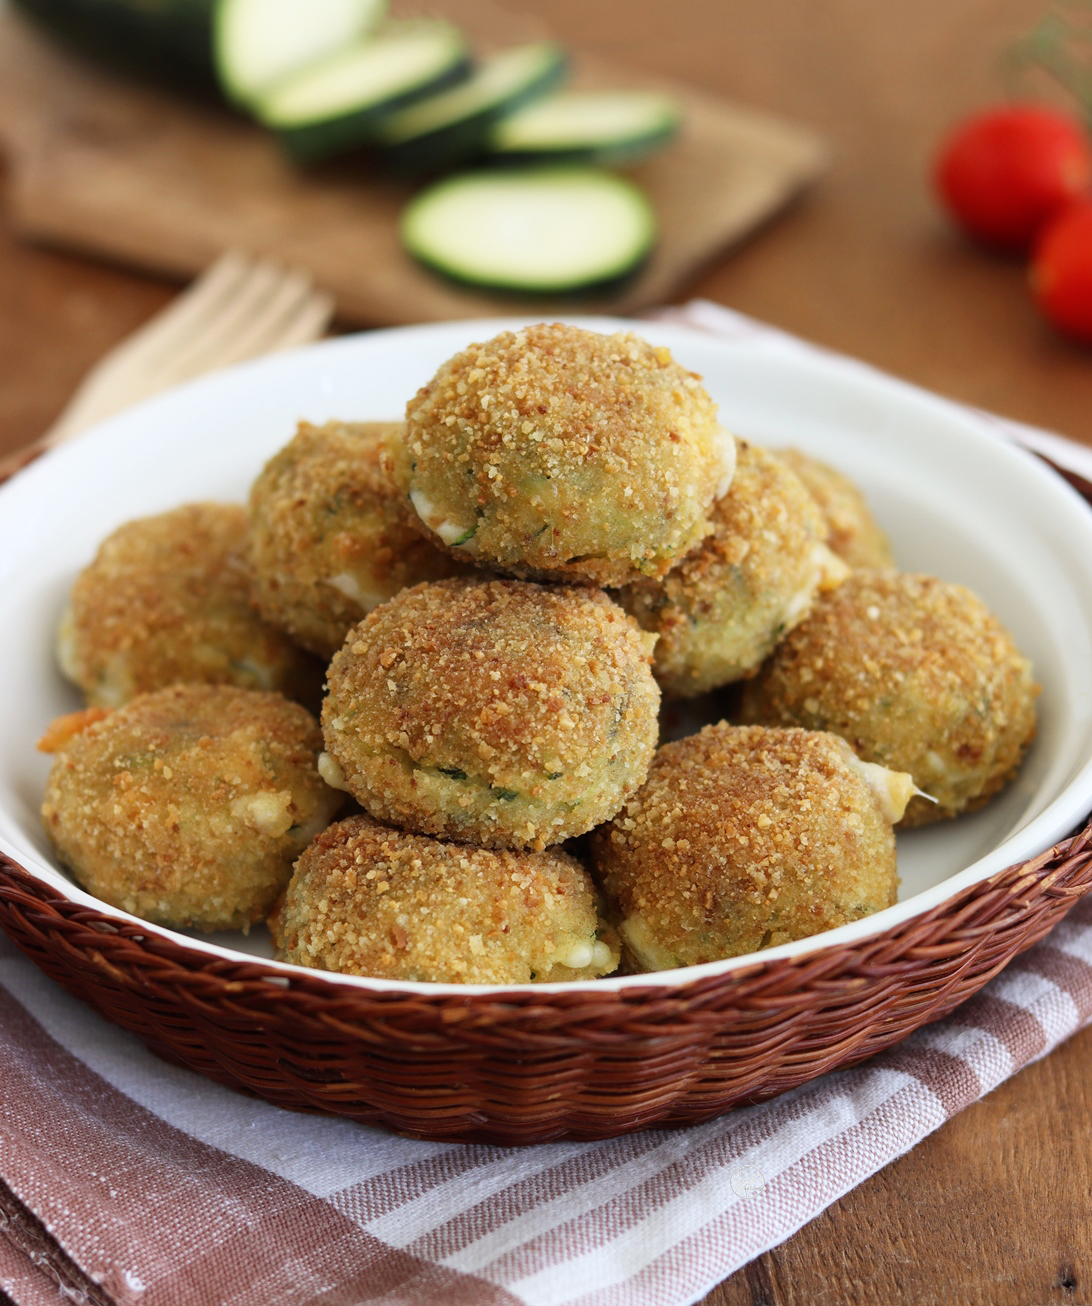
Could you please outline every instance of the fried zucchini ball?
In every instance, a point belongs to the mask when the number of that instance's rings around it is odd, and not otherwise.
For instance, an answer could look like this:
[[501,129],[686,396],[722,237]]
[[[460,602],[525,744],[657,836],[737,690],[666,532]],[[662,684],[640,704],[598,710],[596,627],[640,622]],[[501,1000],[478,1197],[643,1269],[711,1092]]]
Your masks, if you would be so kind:
[[840,557],[853,569],[890,569],[895,565],[889,541],[872,516],[862,492],[850,479],[834,468],[793,448],[777,449],[777,456],[796,473],[818,505],[829,528],[828,544],[832,551]]
[[819,509],[796,475],[777,458],[758,447],[739,440],[735,475],[729,492],[712,506],[713,531],[663,579],[639,581],[623,589],[618,599],[643,628],[658,635],[653,668],[663,690],[669,697],[692,697],[753,674],[781,637],[806,617],[818,592],[841,582],[848,570],[825,545],[826,528]]
[[267,621],[287,631],[297,642],[328,660],[343,642],[348,630],[373,608],[411,584],[457,574],[461,566],[406,524],[400,501],[403,497],[392,479],[392,449],[401,441],[401,424],[331,422],[319,428],[302,421],[294,438],[268,462],[252,487],[249,505],[249,542],[257,605]]
[[857,572],[838,590],[822,599],[810,617],[780,645],[757,679],[747,685],[741,707],[743,720],[834,731],[846,739],[860,758],[912,774],[917,785],[930,798],[915,796],[901,824],[920,825],[978,808],[1012,779],[1036,730],[1035,701],[1038,691],[1029,661],[1018,652],[1010,635],[977,597],[966,588],[927,576],[889,572]]
[[321,834],[299,859],[286,894],[270,922],[279,958],[294,964],[395,980],[455,983],[519,983],[591,979],[610,973],[618,965],[619,951],[614,933],[599,919],[594,884],[578,860],[559,850],[539,852],[492,851],[393,830],[363,816],[350,817]]
[[57,659],[64,674],[81,689],[90,705],[120,706],[136,695],[180,682],[231,684],[245,688],[281,691],[293,697],[317,699],[322,670],[281,631],[266,623],[251,606],[251,572],[246,557],[246,511],[238,504],[198,503],[124,524],[103,542],[94,560],[77,577],[57,635]]
[[494,847],[544,847],[582,833],[610,817],[643,780],[656,743],[659,694],[649,666],[652,641],[602,591],[546,587],[526,582],[453,579],[416,586],[373,611],[350,635],[330,666],[322,718],[327,751],[324,774],[334,783],[342,783],[374,817],[406,829]]
[[462,556],[518,576],[615,587],[644,574],[661,575],[707,533],[710,505],[730,482],[735,445],[717,423],[716,408],[696,376],[675,363],[668,352],[627,333],[608,336],[559,324],[544,324],[502,334],[455,355],[406,405],[407,441],[398,474],[420,528]]
[[228,686],[177,685],[139,697],[117,710],[91,709],[56,722],[39,746],[55,754],[40,814],[59,858],[88,892],[125,911],[165,926],[203,930],[244,929],[265,917],[288,882],[295,858],[333,817],[344,797],[323,782],[315,765],[322,740],[317,723],[304,708],[277,695]]
[[591,838],[593,862],[620,917],[620,933],[638,969],[659,970],[714,961],[807,937],[891,906],[896,901],[898,881],[892,822],[900,816],[913,787],[910,777],[865,764],[835,735],[792,729],[729,726],[724,722],[658,749],[647,781],[612,821]]

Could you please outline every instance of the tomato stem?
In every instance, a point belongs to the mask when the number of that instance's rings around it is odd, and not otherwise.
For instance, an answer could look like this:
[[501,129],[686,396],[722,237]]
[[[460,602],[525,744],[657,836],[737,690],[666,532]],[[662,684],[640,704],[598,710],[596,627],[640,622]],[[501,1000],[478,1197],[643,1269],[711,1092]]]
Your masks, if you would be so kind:
[[1076,100],[1086,120],[1092,121],[1092,0],[1060,0],[1048,14],[1023,38],[1008,51],[1005,57],[1005,74],[1010,90],[1014,91],[1018,81],[1029,69],[1038,68],[1047,74]]

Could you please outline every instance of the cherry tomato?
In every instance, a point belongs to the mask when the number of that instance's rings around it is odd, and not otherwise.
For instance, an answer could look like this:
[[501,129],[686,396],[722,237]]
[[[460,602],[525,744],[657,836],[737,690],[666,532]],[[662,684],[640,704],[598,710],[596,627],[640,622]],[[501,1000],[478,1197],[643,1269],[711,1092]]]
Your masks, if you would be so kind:
[[1030,271],[1033,293],[1042,312],[1063,333],[1083,342],[1092,343],[1092,200],[1086,199],[1074,203],[1054,218],[1042,231],[1036,243]]
[[1014,104],[989,110],[960,124],[942,145],[935,166],[935,186],[945,206],[970,235],[993,248],[1016,251],[1027,249],[1040,227],[1051,215],[1092,185],[1092,151],[1082,126],[1068,115],[1047,107],[1028,104]]

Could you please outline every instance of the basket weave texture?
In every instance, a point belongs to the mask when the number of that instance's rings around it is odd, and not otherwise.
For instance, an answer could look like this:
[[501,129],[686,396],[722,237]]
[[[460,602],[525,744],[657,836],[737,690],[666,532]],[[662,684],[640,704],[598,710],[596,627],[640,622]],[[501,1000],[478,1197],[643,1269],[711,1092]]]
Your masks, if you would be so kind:
[[429,1140],[524,1144],[560,1138],[599,1139],[643,1128],[700,1122],[739,1104],[762,1101],[833,1069],[862,1060],[948,1012],[977,991],[1013,957],[1039,940],[1092,885],[1092,823],[1078,835],[877,936],[674,986],[654,983],[618,991],[587,986],[567,992],[518,991],[467,996],[362,990],[313,974],[288,974],[262,961],[224,961],[71,901],[0,854],[0,925],[41,969],[110,1020],[135,1033],[163,1058],[284,1107],[335,1114]]

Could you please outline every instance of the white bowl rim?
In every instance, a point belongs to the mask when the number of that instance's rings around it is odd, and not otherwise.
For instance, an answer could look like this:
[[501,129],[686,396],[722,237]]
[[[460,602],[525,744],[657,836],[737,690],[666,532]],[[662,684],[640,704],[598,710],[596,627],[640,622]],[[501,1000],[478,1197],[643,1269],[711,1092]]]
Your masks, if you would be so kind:
[[[433,998],[484,996],[502,1001],[517,996],[546,1000],[547,995],[603,994],[626,990],[675,989],[779,962],[800,961],[826,949],[859,944],[898,928],[1010,867],[1044,852],[1081,824],[1092,810],[1092,755],[1047,807],[1014,835],[958,873],[896,905],[844,926],[759,952],[685,968],[603,979],[522,985],[452,984],[378,979],[305,968],[228,948],[148,922],[91,896],[47,864],[0,833],[0,851],[35,880],[70,901],[137,928],[137,934],[155,936],[212,960],[262,968],[288,979],[294,976],[378,994],[404,993]],[[1038,457],[990,433],[986,416],[849,358],[817,349],[802,349],[785,364],[817,380],[832,379],[882,403],[912,405],[926,421],[931,415],[961,425],[963,437],[978,442],[983,456],[1011,462],[1035,492],[1050,496],[1053,508],[1075,534],[1074,548],[1092,558],[1092,506]],[[179,395],[211,395],[246,384],[260,384],[263,376],[302,358],[310,360],[394,339],[456,336],[483,339],[542,319],[525,317],[506,317],[390,328],[344,336],[222,370],[163,393],[97,425],[78,440],[79,448],[154,420],[158,411],[175,403]],[[711,333],[674,323],[601,317],[560,315],[555,319],[593,330],[646,332],[670,347],[699,339],[761,358],[788,359],[777,332],[723,341]],[[0,508],[23,484],[52,474],[76,453],[77,445],[67,445],[47,454],[0,488]],[[1020,850],[1010,857],[1005,852],[1011,843]]]

